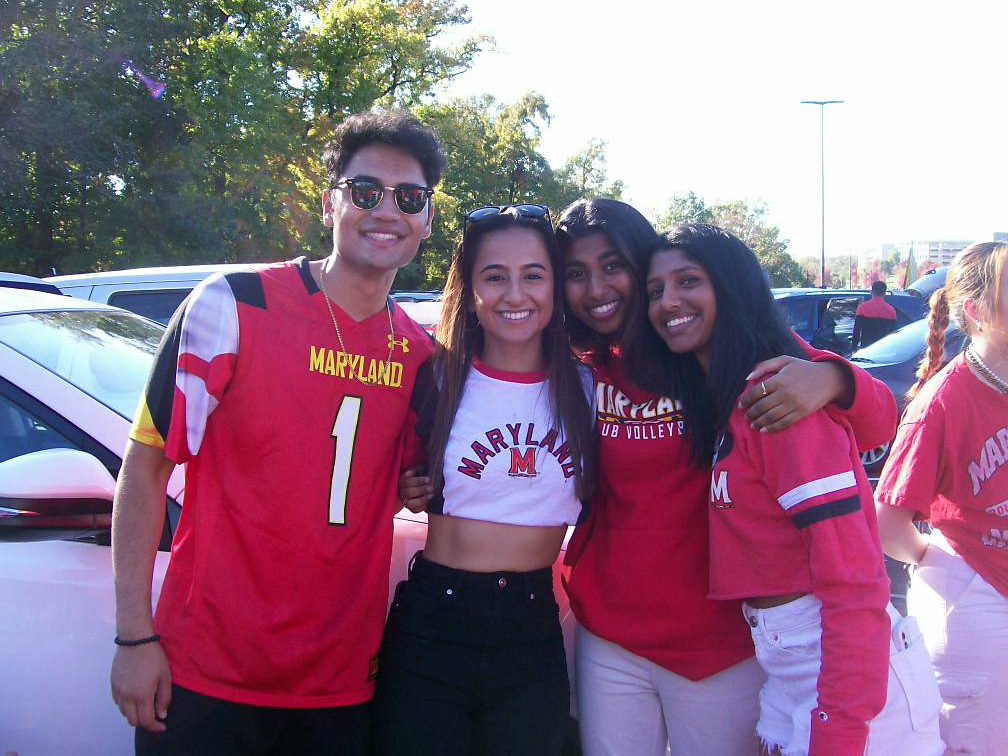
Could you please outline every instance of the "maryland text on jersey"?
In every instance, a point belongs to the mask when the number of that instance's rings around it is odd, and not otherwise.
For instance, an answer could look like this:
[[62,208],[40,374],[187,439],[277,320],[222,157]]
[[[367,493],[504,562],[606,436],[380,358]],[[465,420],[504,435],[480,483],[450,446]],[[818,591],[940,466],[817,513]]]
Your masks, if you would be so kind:
[[596,416],[603,436],[614,438],[624,437],[630,439],[654,439],[683,435],[685,426],[681,403],[668,397],[651,398],[635,404],[618,387],[599,380],[595,386],[596,396]]
[[969,462],[968,469],[972,483],[974,496],[979,494],[983,483],[991,477],[997,469],[1004,465],[1008,459],[1008,427],[1004,427],[995,432],[992,436],[985,440],[978,458]]
[[[383,359],[310,345],[309,358],[309,371],[352,380],[358,380],[364,383],[376,383],[395,388],[402,386],[403,364],[395,361],[387,362]],[[405,353],[409,351],[408,338],[395,339],[394,346],[401,347]]]
[[537,441],[535,423],[525,423],[505,424],[506,433],[499,428],[494,428],[485,432],[486,446],[480,440],[474,441],[470,446],[479,462],[464,456],[460,461],[458,471],[478,481],[489,460],[502,452],[508,452],[509,468],[508,475],[512,477],[534,477],[538,475],[539,458],[538,451],[543,448],[560,464],[565,480],[574,475],[575,466],[570,456],[567,442],[559,443],[559,431],[555,428],[551,428]]

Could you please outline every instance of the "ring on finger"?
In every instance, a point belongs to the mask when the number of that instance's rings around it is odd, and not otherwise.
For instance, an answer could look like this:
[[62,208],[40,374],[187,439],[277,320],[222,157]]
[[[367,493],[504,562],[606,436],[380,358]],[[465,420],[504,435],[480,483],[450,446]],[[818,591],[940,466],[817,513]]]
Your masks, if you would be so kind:
[[762,396],[765,397],[767,396],[769,392],[768,391],[764,381],[762,380],[760,381],[760,385],[762,392]]

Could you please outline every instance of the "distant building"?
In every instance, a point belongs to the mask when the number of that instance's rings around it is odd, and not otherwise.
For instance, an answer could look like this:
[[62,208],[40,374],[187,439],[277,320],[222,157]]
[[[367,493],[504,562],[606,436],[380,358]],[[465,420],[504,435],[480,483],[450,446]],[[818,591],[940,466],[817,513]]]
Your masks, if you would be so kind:
[[919,268],[929,262],[933,263],[938,267],[949,265],[956,254],[963,249],[971,244],[973,240],[957,241],[942,240],[938,241],[912,241],[915,262]]

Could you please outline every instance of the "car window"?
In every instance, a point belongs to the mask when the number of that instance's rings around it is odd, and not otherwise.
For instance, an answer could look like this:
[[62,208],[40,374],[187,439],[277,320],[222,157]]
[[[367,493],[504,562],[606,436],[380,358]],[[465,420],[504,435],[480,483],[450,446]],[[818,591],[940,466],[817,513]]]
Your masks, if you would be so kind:
[[824,321],[832,321],[838,331],[852,332],[856,310],[864,298],[857,296],[849,297],[834,297],[829,300],[825,309]]
[[4,396],[0,396],[0,462],[33,452],[56,448],[67,448],[74,449],[78,447],[37,417],[12,402]]
[[117,293],[110,296],[108,300],[109,304],[128,310],[166,325],[174,313],[192,289],[173,289],[160,291],[132,291]]
[[109,311],[44,311],[31,313],[21,313],[0,317],[0,341],[59,376],[130,421],[133,417],[163,330],[156,324],[128,313]]
[[784,317],[786,324],[805,338],[810,338],[815,322],[816,300],[812,298],[798,297],[799,298],[780,299],[776,300]]

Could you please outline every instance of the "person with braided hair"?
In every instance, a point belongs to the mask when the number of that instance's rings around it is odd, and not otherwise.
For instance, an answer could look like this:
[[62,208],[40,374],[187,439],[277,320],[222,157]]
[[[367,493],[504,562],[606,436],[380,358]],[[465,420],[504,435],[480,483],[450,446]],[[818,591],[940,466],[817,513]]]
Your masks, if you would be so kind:
[[[910,612],[917,617],[936,672],[943,703],[940,731],[950,753],[989,754],[1002,752],[1008,742],[1008,723],[1000,709],[1008,694],[1008,516],[1008,279],[1006,275],[1008,243],[975,243],[958,254],[949,270],[947,284],[932,295],[927,352],[918,371],[919,380],[907,395],[913,397],[903,417],[876,492],[879,527],[885,553],[916,566],[908,598]],[[952,316],[972,339],[966,350],[941,368],[945,331]],[[930,536],[923,535],[913,523],[927,519],[933,528]]]

